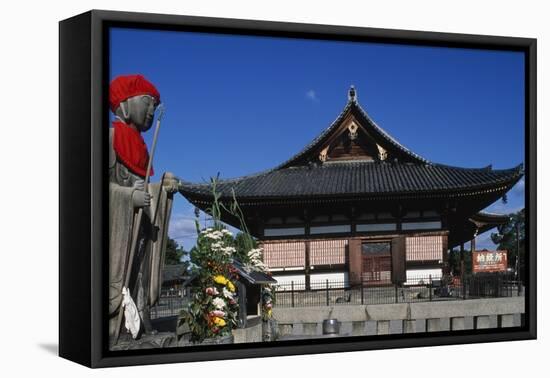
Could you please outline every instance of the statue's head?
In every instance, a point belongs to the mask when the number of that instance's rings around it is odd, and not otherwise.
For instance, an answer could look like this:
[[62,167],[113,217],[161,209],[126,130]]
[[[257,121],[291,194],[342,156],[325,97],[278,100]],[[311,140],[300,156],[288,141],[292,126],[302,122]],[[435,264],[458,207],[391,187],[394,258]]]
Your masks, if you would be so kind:
[[154,114],[156,108],[160,102],[160,94],[153,84],[146,79],[141,75],[129,75],[127,76],[118,76],[111,82],[110,87],[109,98],[111,110],[120,118],[125,122],[133,125],[141,132],[147,131],[152,126]]

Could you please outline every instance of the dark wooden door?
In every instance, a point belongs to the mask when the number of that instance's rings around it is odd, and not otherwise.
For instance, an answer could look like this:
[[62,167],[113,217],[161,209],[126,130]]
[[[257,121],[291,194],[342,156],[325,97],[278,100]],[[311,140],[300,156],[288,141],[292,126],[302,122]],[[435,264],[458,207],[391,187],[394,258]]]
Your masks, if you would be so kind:
[[363,243],[362,248],[362,280],[364,285],[382,285],[391,283],[391,271],[392,267],[391,258],[391,242],[369,242],[367,243]]

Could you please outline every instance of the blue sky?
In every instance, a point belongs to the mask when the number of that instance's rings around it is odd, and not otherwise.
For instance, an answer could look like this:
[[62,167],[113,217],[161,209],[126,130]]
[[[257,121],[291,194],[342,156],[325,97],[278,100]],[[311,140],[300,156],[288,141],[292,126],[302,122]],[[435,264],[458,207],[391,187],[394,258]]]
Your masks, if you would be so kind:
[[[404,145],[430,161],[464,167],[480,167],[492,164],[494,168],[510,168],[524,161],[524,59],[522,53],[513,52],[347,42],[218,35],[198,33],[117,29],[111,29],[111,51],[110,76],[141,73],[158,87],[166,110],[154,160],[157,181],[164,170],[188,181],[203,181],[219,172],[222,178],[240,176],[270,168],[288,159],[332,123],[345,105],[350,84],[356,86],[360,104],[378,124]],[[170,234],[188,249],[194,242],[193,209],[181,195],[175,199]],[[524,206],[524,183],[522,179],[508,194],[508,203],[497,202],[486,210],[501,213],[516,211]],[[487,233],[478,237],[478,247],[493,247]],[[149,144],[153,133],[143,135]]]

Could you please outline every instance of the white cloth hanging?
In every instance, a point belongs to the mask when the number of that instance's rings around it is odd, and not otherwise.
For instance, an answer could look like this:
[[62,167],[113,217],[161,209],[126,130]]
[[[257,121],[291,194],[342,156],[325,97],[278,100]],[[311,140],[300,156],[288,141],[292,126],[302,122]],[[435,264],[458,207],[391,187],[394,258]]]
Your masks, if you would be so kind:
[[140,319],[137,307],[130,294],[129,290],[124,286],[122,290],[123,298],[122,305],[124,309],[125,324],[125,328],[129,331],[135,340],[140,330]]

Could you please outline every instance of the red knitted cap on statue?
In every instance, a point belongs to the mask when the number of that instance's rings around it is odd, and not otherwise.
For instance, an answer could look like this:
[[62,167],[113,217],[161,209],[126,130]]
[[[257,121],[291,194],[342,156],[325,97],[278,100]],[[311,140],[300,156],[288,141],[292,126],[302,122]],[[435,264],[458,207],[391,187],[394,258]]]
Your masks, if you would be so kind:
[[119,76],[112,80],[110,84],[109,97],[110,106],[113,114],[119,106],[120,103],[131,97],[139,95],[149,95],[155,98],[157,102],[157,104],[160,103],[160,94],[154,85],[141,75],[133,75]]

